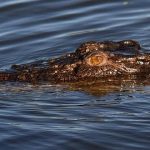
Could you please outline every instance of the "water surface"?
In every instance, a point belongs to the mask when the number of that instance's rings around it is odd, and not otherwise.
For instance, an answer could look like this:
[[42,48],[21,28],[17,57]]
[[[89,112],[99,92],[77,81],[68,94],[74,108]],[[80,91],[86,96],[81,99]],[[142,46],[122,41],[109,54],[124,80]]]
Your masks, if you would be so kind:
[[[36,85],[12,83],[0,84],[0,141],[1,149],[5,150],[10,149],[27,150],[25,149],[56,150],[85,149],[89,150],[104,149],[124,150],[129,149],[134,150],[148,150],[150,146],[149,142],[150,136],[150,86],[136,85],[132,82],[122,87],[122,86],[104,89],[99,88],[99,94],[85,90],[81,89],[69,89],[64,86],[45,84],[37,86]],[[74,51],[81,43],[91,40],[101,41],[106,40],[118,40],[131,39],[138,40],[143,46],[145,51],[150,52],[150,0],[134,0],[130,1],[114,0],[99,1],[93,0],[62,0],[58,1],[54,0],[1,0],[0,9],[0,68],[9,68],[11,64],[19,64],[61,55],[65,53]]]

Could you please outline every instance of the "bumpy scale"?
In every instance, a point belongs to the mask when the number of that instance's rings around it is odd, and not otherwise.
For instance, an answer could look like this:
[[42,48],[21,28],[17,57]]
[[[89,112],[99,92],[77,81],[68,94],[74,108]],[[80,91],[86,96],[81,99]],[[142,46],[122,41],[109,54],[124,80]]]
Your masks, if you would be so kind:
[[98,80],[112,78],[116,79],[129,76],[133,76],[137,78],[143,78],[150,75],[150,54],[141,52],[141,48],[140,44],[136,41],[132,40],[126,40],[122,41],[116,42],[111,41],[107,41],[99,42],[92,41],[81,44],[79,48],[75,52],[67,54],[58,58],[52,59],[45,61],[40,61],[27,64],[17,65],[13,65],[10,70],[0,71],[0,81],[12,81],[35,82],[46,81],[55,83],[66,82],[85,81],[94,80]]

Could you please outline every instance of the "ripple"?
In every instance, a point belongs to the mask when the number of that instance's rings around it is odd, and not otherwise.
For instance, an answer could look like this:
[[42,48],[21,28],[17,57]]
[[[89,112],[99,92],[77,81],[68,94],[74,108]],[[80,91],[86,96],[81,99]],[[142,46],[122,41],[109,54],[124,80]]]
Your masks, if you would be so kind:
[[[56,85],[46,84],[36,85],[13,83],[5,83],[0,84],[0,143],[2,149],[33,149],[62,149],[66,150],[73,149],[127,149],[131,150],[136,149],[149,149],[150,115],[150,86],[130,83],[125,82],[125,86],[111,86],[95,88],[94,86],[90,87],[78,88],[69,87],[66,85]],[[0,28],[0,67],[7,68],[12,64],[29,62],[41,59],[48,59],[49,57],[58,56],[65,53],[74,51],[81,43],[91,40],[101,41],[106,40],[113,40],[134,39],[139,41],[142,45],[145,51],[149,52],[150,46],[150,29],[149,25],[150,21],[150,8],[149,10],[150,1],[146,0],[141,2],[140,0],[127,1],[113,1],[109,0],[105,1],[77,0],[63,1],[21,0],[6,1],[2,0],[0,7],[0,17],[1,21]]]

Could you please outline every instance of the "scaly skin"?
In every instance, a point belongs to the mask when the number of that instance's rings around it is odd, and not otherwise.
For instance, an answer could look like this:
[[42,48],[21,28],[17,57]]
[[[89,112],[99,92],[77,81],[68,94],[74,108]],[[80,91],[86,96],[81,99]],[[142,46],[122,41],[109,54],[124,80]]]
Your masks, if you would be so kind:
[[29,64],[15,65],[12,66],[9,71],[7,70],[0,73],[0,81],[19,81],[35,83],[34,82],[46,81],[54,83],[86,81],[99,80],[117,79],[122,78],[130,78],[131,76],[135,78],[144,78],[149,77],[150,73],[150,54],[148,54],[141,52],[141,47],[139,43],[133,40],[123,40],[125,41],[113,42],[114,41],[94,42],[94,41],[83,43],[75,52],[67,54],[58,58],[35,62]]

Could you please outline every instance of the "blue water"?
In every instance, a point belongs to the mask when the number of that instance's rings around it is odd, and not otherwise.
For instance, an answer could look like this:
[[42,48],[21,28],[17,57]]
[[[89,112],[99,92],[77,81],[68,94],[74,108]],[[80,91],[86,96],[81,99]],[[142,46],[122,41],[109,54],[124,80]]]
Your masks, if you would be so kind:
[[[78,88],[79,89],[68,88],[64,85],[52,85],[48,83],[40,85],[33,85],[26,83],[12,83],[0,84],[0,149],[5,150],[13,149],[18,150],[31,150],[35,149],[42,150],[81,150],[85,149],[90,150],[118,150],[149,150],[150,144],[150,85],[145,85],[135,84],[131,82],[118,87],[102,87],[96,88],[96,93],[94,87]],[[98,1],[94,0],[62,0],[58,1],[54,0],[1,0],[0,7],[0,69],[9,68],[11,64],[19,64],[31,62],[36,60],[52,58],[75,50],[81,43],[91,40],[101,41],[106,40],[116,40],[133,39],[139,41],[144,48],[145,51],[150,52],[150,0],[134,0],[130,1],[126,0],[109,0],[105,1],[101,0]]]

